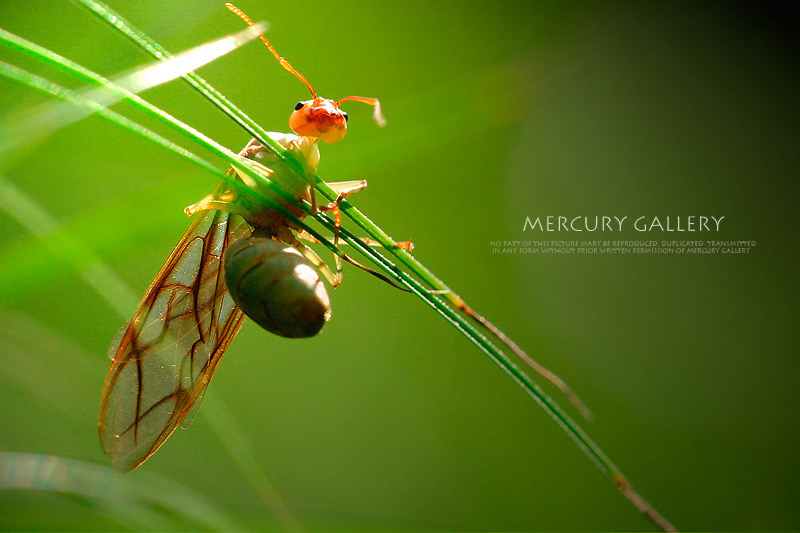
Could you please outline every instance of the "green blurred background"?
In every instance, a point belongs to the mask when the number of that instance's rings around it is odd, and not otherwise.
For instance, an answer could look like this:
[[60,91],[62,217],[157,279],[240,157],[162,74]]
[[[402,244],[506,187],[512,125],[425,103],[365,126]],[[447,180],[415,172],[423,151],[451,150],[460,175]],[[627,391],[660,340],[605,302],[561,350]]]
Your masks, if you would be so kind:
[[[487,2],[275,2],[244,0],[238,5],[255,19],[270,21],[272,42],[326,97],[379,96],[389,125],[377,131],[367,106],[349,104],[350,130],[342,144],[322,147],[321,176],[329,181],[368,178],[371,186],[353,202],[397,239],[414,238],[418,258],[538,359],[568,381],[597,415],[584,426],[652,504],[683,530],[798,530],[797,269],[798,88],[794,12],[782,4]],[[538,406],[471,344],[416,299],[349,267],[344,285],[333,293],[334,318],[319,337],[304,341],[281,340],[248,323],[231,346],[192,428],[177,432],[140,470],[124,475],[110,474],[96,437],[96,414],[108,362],[106,348],[123,321],[71,268],[6,213],[0,213],[0,449],[82,460],[70,470],[82,495],[22,489],[0,491],[0,527],[13,530],[192,529],[199,527],[168,501],[141,503],[136,487],[152,487],[151,498],[193,494],[233,528],[280,529],[279,522],[210,426],[208,415],[226,408],[251,451],[295,521],[307,529],[570,530],[643,530],[651,528]],[[141,295],[189,222],[181,210],[213,189],[214,179],[172,155],[92,117],[58,132],[2,170],[6,178],[64,224],[66,235],[84,243]],[[749,256],[493,256],[488,242],[552,237],[521,232],[525,216],[725,215],[719,238],[759,242]],[[148,63],[149,57],[74,4],[58,1],[24,3],[2,1],[0,26],[109,76]],[[199,70],[201,74],[268,129],[286,131],[289,112],[308,92],[255,42]],[[242,28],[217,0],[117,1],[110,4],[174,53]],[[234,150],[246,144],[248,136],[183,83],[173,82],[143,96]],[[4,121],[48,99],[0,79],[0,115]],[[0,58],[74,87],[74,82],[4,48]]]

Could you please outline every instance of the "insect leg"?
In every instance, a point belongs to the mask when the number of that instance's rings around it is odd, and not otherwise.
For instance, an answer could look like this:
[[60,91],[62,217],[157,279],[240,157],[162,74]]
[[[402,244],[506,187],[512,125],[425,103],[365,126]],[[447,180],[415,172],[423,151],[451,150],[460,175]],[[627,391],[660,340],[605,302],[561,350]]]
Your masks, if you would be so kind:
[[204,210],[218,210],[236,214],[245,218],[251,215],[251,213],[234,202],[235,198],[232,193],[226,193],[219,197],[213,194],[207,196],[198,202],[183,209],[187,216],[192,216],[197,213]]
[[[320,242],[314,236],[304,230],[299,230],[297,233],[297,237],[313,244]],[[409,240],[397,242],[395,246],[390,247],[392,248],[403,249],[410,252],[415,248],[413,242],[410,238]],[[363,244],[372,247],[378,247],[387,248],[378,241],[365,237],[360,239]],[[349,243],[344,242],[339,245],[342,246],[349,244]]]
[[[341,271],[334,275],[320,257],[308,247],[297,240],[298,239],[302,239],[312,243],[317,243],[320,241],[302,229],[297,232],[296,240],[292,241],[294,246],[313,264],[317,267],[320,272],[330,283],[334,288],[341,284],[343,276]],[[339,260],[343,259],[355,267],[359,268],[398,289],[409,292],[409,289],[398,285],[382,274],[362,265],[350,257],[346,254],[340,252],[342,257],[336,256]],[[313,254],[313,258],[306,253],[306,249],[311,254]],[[364,239],[365,242],[370,239]]]
[[[413,241],[411,239],[404,241],[396,242],[396,248],[402,249],[410,252],[413,251],[414,247]],[[375,240],[368,238],[362,238],[361,240],[365,245],[373,247],[380,247],[387,248],[379,242]],[[390,247],[394,249],[394,246]]]
[[301,242],[297,241],[292,244],[309,262],[315,266],[322,276],[326,278],[333,288],[337,286],[341,283],[341,278],[337,278],[329,268],[326,263],[322,260],[316,252]]
[[[367,180],[353,180],[355,181],[337,182],[328,184],[334,191],[338,193],[337,199],[325,206],[320,206],[320,211],[333,211],[334,217],[334,246],[338,247],[339,235],[339,229],[341,225],[341,215],[339,203],[348,196],[366,189],[367,185]],[[342,270],[342,262],[338,254],[335,258],[337,277],[341,280]]]
[[367,185],[367,180],[350,180],[352,181],[335,182],[327,183],[333,190],[339,194],[339,197],[332,203],[337,203],[347,196],[366,189]]
[[245,158],[252,159],[255,154],[268,150],[254,138],[240,151],[238,155]]
[[[253,178],[244,172],[234,166],[228,171],[230,175],[237,175],[247,187],[253,189],[257,188],[257,185]],[[259,172],[268,178],[274,174],[274,171],[268,167],[252,159],[248,158],[249,163],[257,168]],[[255,154],[259,151],[263,151],[263,146],[259,145],[262,150],[256,150]],[[245,153],[247,149],[246,149],[241,152]]]

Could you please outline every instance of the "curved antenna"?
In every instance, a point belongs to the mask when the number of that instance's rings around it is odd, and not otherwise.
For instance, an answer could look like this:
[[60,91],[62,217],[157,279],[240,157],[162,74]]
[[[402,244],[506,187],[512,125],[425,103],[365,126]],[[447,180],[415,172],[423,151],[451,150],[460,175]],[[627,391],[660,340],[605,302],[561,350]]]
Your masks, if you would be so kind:
[[336,103],[337,107],[346,101],[358,101],[370,105],[374,107],[373,117],[378,126],[382,127],[386,125],[386,121],[382,114],[379,99],[356,96],[350,96],[341,99]]
[[[307,79],[295,69],[291,65],[285,58],[279,55],[275,49],[264,35],[260,32],[259,37],[274,55],[282,67],[293,74],[305,84],[312,94],[312,98],[316,99],[317,96],[313,87]],[[230,3],[226,3],[225,6],[232,12],[241,18],[246,23],[250,26],[256,25],[242,10]]]

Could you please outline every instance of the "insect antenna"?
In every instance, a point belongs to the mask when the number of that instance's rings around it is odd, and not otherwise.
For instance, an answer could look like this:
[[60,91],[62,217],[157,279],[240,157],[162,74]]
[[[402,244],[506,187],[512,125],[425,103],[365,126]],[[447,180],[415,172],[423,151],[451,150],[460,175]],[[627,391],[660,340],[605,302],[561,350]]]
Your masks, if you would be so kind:
[[342,102],[349,101],[358,101],[370,105],[374,107],[373,118],[379,127],[383,127],[386,125],[386,121],[382,114],[379,100],[375,98],[371,98],[356,96],[351,96],[340,99],[337,103],[337,108]]
[[[305,84],[312,94],[312,98],[316,99],[317,97],[315,90],[308,80],[301,74],[283,57],[278,54],[276,50],[262,32],[259,37],[269,49],[276,58],[282,67],[293,74]],[[225,6],[232,12],[241,18],[246,23],[251,27],[255,24],[244,12],[234,5],[230,3],[226,3]]]
[[[259,37],[269,49],[276,58],[282,67],[293,74],[307,86],[315,100],[318,98],[314,89],[310,82],[291,65],[284,57],[280,56],[263,33],[259,33]],[[344,97],[336,103],[337,108],[342,103],[346,101],[358,101],[370,105],[374,107],[373,118],[380,128],[386,125],[386,121],[382,114],[379,99],[356,96]],[[231,3],[226,3],[225,6],[250,26],[256,25],[243,11]]]

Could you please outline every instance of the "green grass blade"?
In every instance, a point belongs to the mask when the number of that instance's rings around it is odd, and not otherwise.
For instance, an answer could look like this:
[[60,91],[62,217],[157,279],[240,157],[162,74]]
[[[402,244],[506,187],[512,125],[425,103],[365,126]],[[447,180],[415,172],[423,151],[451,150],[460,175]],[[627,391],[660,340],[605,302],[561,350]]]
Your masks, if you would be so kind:
[[[185,520],[190,521],[194,526],[223,531],[239,529],[225,517],[213,504],[187,487],[150,473],[134,477],[121,477],[109,467],[61,457],[24,453],[0,452],[0,490],[29,490],[59,492],[101,503],[98,509],[109,518],[120,523],[121,527],[151,530],[173,530],[186,527]],[[174,511],[183,520],[177,521],[169,511]]]
[[[89,90],[82,96],[85,100],[94,102],[101,107],[108,107],[129,95],[138,93],[165,83],[183,75],[187,72],[219,58],[259,36],[263,24],[248,28],[248,31],[228,36],[187,51],[167,61],[153,64],[122,76],[112,84],[98,76],[90,76],[88,72],[74,64],[70,65],[72,71],[86,81],[95,81],[98,87]],[[83,113],[77,112],[75,107],[68,104],[50,106],[25,120],[14,125],[14,136],[0,131],[0,159],[9,160],[9,154],[18,154],[27,152],[51,133],[81,119],[95,110],[83,106]],[[52,66],[63,68],[68,61],[64,58],[27,42],[0,28],[0,38],[8,46],[19,51],[35,55],[39,60]],[[114,90],[120,86],[124,91]]]
[[[495,345],[474,328],[458,311],[468,309],[459,297],[425,267],[406,252],[399,249],[393,239],[348,202],[341,203],[342,211],[371,237],[384,245],[395,258],[429,286],[424,286],[411,276],[399,269],[379,253],[363,245],[348,231],[341,233],[347,241],[392,277],[402,283],[440,314],[493,360],[545,409],[600,469],[625,495],[637,508],[663,529],[672,529],[671,525],[664,519],[636,493],[619,470],[579,426],[551,399],[509,358]],[[266,137],[263,129],[251,126],[249,118],[233,106],[214,97],[219,92],[191,72],[185,77],[205,95],[278,155],[289,167],[296,171],[301,179],[305,179],[305,169],[292,155]],[[134,34],[140,43],[148,43],[151,53],[157,52],[164,59],[166,51],[143,33],[128,25],[112,11],[100,3],[89,0],[79,0],[132,39]],[[193,132],[195,141],[214,151],[218,151],[223,157],[241,168],[255,179],[264,183],[265,179],[247,164],[237,160],[236,156],[198,132]],[[324,182],[318,180],[318,190],[329,199],[335,198],[335,193]],[[332,228],[332,221],[325,214],[313,214],[315,218],[328,228]],[[501,331],[499,339],[514,351],[514,344]],[[428,287],[441,291],[448,303],[429,291]],[[302,206],[307,212],[308,206]]]
[[226,449],[244,474],[251,486],[256,488],[260,500],[265,503],[273,516],[286,531],[302,531],[301,525],[285,504],[280,494],[266,475],[262,468],[251,468],[255,464],[259,464],[257,459],[253,452],[253,447],[242,428],[238,425],[230,410],[220,397],[210,405],[204,403],[203,410],[208,420],[221,432],[220,439]]

